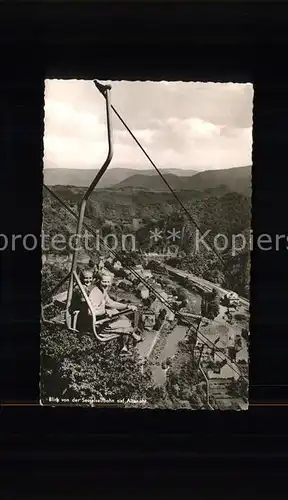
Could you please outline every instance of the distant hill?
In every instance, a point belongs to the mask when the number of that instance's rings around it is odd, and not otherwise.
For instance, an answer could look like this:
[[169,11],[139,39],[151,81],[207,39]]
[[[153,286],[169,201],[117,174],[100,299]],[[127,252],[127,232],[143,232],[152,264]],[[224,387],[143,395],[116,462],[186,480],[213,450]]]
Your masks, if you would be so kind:
[[[44,176],[44,181],[48,186],[65,185],[80,187],[85,187],[89,186],[98,171],[99,170],[82,169],[50,168],[45,168],[43,172]],[[143,170],[139,170],[128,168],[111,168],[109,166],[98,185],[97,188],[108,188],[118,184],[137,173],[136,175],[142,175],[148,177],[154,177],[158,175],[153,168]],[[187,170],[172,168],[170,169],[163,169],[162,172],[166,175],[172,173],[177,176],[181,177],[185,175],[190,177],[199,172],[195,170]]]
[[[156,173],[155,175],[149,176],[141,174],[137,174],[133,175],[114,186],[116,189],[123,188],[130,188],[141,189],[151,191],[167,191],[167,187],[159,175]],[[172,188],[178,191],[181,190],[185,187],[187,177],[178,176],[174,174],[162,172],[165,178]],[[189,181],[191,180],[189,176]]]
[[[189,176],[190,177],[200,172],[202,170],[198,169],[194,169],[196,170],[190,169],[171,168],[167,168],[169,169],[158,169],[164,174],[173,174],[178,176],[185,177]],[[153,173],[154,175],[156,173],[153,168],[152,174]]]
[[[177,191],[185,190],[202,191],[212,191],[216,194],[215,190],[219,190],[219,195],[223,195],[226,192],[236,192],[244,195],[249,196],[251,192],[251,166],[245,167],[237,167],[228,169],[216,170],[209,170],[197,173],[191,176],[179,176],[169,173],[164,174],[165,178],[172,188]],[[131,188],[152,191],[167,191],[167,187],[160,176],[149,176],[138,173],[125,179],[114,187],[117,189]]]
[[217,186],[224,185],[231,191],[246,195],[249,195],[251,191],[252,179],[252,170],[251,166],[247,166],[243,167],[239,167],[217,170],[208,170],[199,173],[192,177],[194,178],[189,180],[189,188],[195,190],[201,190],[201,191],[217,187]]

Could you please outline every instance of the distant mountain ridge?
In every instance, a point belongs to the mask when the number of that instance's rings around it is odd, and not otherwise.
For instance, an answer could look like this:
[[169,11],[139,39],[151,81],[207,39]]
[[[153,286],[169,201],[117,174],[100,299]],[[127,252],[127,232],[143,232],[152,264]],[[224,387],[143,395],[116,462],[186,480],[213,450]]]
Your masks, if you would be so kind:
[[203,191],[217,186],[224,185],[228,187],[230,191],[237,192],[244,195],[251,194],[252,182],[252,166],[245,166],[243,167],[239,167],[217,170],[207,170],[197,174],[191,179],[187,180],[190,189],[199,190]]
[[[155,191],[165,191],[168,189],[163,180],[157,173],[153,176],[149,176],[137,173],[124,180],[118,184],[113,187],[117,189],[122,188],[131,188],[148,190]],[[187,182],[187,178],[191,177],[186,177],[178,176],[174,174],[166,173],[162,172],[165,179],[170,185],[174,189],[178,191],[184,188]]]
[[[68,185],[78,187],[88,187],[99,170],[87,169],[77,169],[55,168],[45,168],[43,172],[44,177],[44,181],[48,186],[63,185],[63,186]],[[108,188],[118,184],[134,175],[142,175],[147,177],[156,176],[160,178],[154,169],[137,170],[129,168],[108,168],[96,188]],[[181,177],[184,176],[191,176],[197,174],[198,170],[188,170],[173,168],[169,169],[160,169],[164,175],[171,174]]]
[[[236,192],[248,196],[251,194],[251,166],[237,167],[228,169],[214,170],[209,170],[197,173],[191,176],[179,176],[168,173],[163,175],[171,187],[176,191],[188,190],[201,191],[213,190],[221,187],[222,191],[231,192]],[[153,191],[167,191],[167,187],[159,175],[154,178],[138,173],[133,175],[114,186],[117,189],[125,189],[129,188]]]
[[[175,169],[162,169],[161,172],[171,187],[176,191],[198,191],[205,192],[214,191],[214,194],[222,194],[230,192],[235,192],[247,196],[251,196],[252,184],[251,176],[252,172],[251,166],[247,166],[216,170],[206,170],[201,172],[193,170]],[[136,190],[156,192],[168,192],[168,187],[154,169],[141,170],[137,170],[129,168],[108,168],[99,183],[96,189],[114,189],[118,191],[127,191]],[[89,186],[96,174],[98,170],[49,168],[44,170],[44,183],[50,186],[66,186],[85,187]]]

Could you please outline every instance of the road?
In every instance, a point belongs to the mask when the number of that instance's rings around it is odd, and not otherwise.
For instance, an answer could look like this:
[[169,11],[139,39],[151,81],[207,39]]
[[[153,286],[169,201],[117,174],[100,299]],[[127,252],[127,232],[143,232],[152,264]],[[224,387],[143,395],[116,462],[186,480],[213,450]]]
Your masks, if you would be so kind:
[[[227,290],[209,281],[202,278],[200,278],[191,273],[184,271],[165,265],[165,268],[170,272],[179,276],[186,277],[188,278],[192,281],[197,285],[198,285],[205,291],[211,291],[213,287],[214,288],[218,290],[221,295],[226,295],[231,290]],[[239,297],[239,300],[244,306],[249,307],[249,301],[243,297]]]
[[143,336],[144,336],[144,340],[140,343],[137,345],[139,354],[142,359],[148,359],[150,356],[160,336],[163,329],[166,325],[166,322],[163,322],[159,330],[155,332],[155,330],[149,331],[145,330]]
[[138,352],[141,358],[144,359],[148,358],[151,352],[152,348],[156,342],[157,339],[159,335],[159,332],[155,332],[154,330],[150,331],[145,330],[143,336],[144,336],[144,340],[140,343],[137,346]]
[[165,345],[156,363],[153,367],[152,372],[154,382],[158,385],[164,384],[166,380],[166,370],[163,369],[161,365],[163,361],[166,361],[167,357],[172,358],[176,353],[178,347],[178,343],[183,340],[187,333],[187,327],[177,324],[171,332],[167,338]]

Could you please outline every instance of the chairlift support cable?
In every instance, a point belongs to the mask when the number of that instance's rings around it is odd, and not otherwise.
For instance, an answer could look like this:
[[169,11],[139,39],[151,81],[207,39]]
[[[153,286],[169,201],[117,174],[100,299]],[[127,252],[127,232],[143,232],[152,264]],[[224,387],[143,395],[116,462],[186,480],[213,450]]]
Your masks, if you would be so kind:
[[[178,202],[188,218],[195,226],[198,230],[201,235],[204,235],[200,228],[198,224],[175,192],[159,169],[143,147],[130,128],[126,123],[112,104],[111,103],[111,108],[138,146],[151,164],[154,168],[171,193]],[[222,258],[217,251],[212,245],[211,249],[215,254],[224,267],[226,265]],[[96,80],[93,81],[98,89],[99,84],[100,83]]]

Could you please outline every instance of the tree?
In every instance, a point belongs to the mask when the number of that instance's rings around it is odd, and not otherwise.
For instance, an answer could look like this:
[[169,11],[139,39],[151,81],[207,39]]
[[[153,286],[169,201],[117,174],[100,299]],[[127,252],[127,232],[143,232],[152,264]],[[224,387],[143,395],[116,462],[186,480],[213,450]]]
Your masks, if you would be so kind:
[[127,274],[123,268],[121,268],[118,270],[117,270],[113,268],[113,272],[117,277],[125,279],[126,277],[127,279]]
[[181,259],[177,258],[178,257],[174,257],[167,260],[167,265],[168,265],[172,267],[177,268],[181,265]]
[[64,277],[67,273],[64,268],[62,269],[56,265],[43,265],[42,270],[41,289],[41,293],[43,297],[49,294],[53,289]]
[[238,381],[234,380],[232,381],[230,386],[229,389],[230,394],[234,397],[239,398],[239,397],[244,399],[244,401],[248,399],[248,395],[249,389],[248,383],[243,377],[239,377]]
[[244,340],[248,342],[249,340],[249,330],[244,328],[241,331],[241,336],[242,336]]
[[[206,396],[200,386],[201,382],[199,382],[197,370],[190,356],[185,355],[179,366],[173,366],[173,360],[168,358],[166,361],[166,365],[171,366],[167,372],[166,387],[167,394],[174,405],[174,408],[202,408],[206,403]],[[186,350],[187,352],[187,347],[182,346],[183,355]]]
[[230,304],[230,301],[227,295],[227,294],[223,297],[222,301],[222,305],[227,307],[228,308]]
[[224,285],[228,288],[248,298],[250,291],[250,252],[245,250],[234,256],[228,256],[226,259],[226,268],[225,275],[226,277]]
[[169,367],[172,366],[172,361],[171,357],[167,357],[166,361],[166,365]]
[[155,300],[150,296],[148,297],[143,299],[142,302],[144,307],[148,309],[150,308],[152,303]]
[[222,272],[218,269],[213,269],[210,271],[208,270],[203,273],[203,278],[206,279],[211,282],[217,284],[221,286],[224,282],[225,280],[225,276],[223,272]]
[[186,294],[183,289],[183,288],[178,287],[176,290],[176,295],[177,295],[179,300],[184,301],[182,300],[186,300]]
[[201,314],[208,319],[214,320],[213,319],[218,316],[220,309],[219,305],[220,299],[219,295],[216,289],[213,289],[212,292],[209,292],[205,294],[202,300],[201,305]]
[[[178,281],[180,284],[184,289],[188,289],[190,285],[191,282],[190,281],[188,277],[184,277],[180,276],[179,278],[178,276]],[[183,291],[184,293],[184,290]]]
[[119,259],[124,267],[135,267],[136,265],[141,263],[141,259],[139,253],[135,251],[127,252],[121,251],[123,252],[119,252]]
[[150,386],[147,391],[147,408],[156,409],[175,409],[175,402],[171,400],[165,388],[160,386]]
[[155,323],[154,328],[155,331],[159,331],[163,322],[163,320],[158,316],[156,319]]
[[163,265],[159,262],[154,260],[150,260],[152,261],[149,261],[147,265],[147,269],[153,270],[156,271],[161,271],[163,269]]
[[92,336],[69,332],[56,327],[48,328],[43,326],[41,333],[41,351],[43,383],[42,388],[43,397],[61,395],[65,388],[67,398],[76,398],[82,400],[110,398],[114,401],[131,398],[139,399],[146,398],[146,390],[152,384],[149,372],[141,370],[141,363],[136,351],[131,358],[123,359],[119,355],[119,349],[117,340],[104,344],[96,343]]

